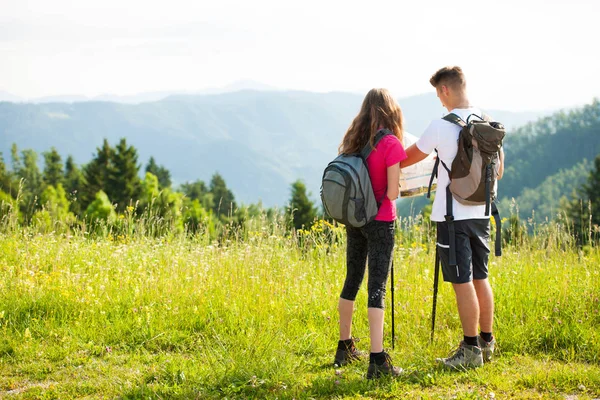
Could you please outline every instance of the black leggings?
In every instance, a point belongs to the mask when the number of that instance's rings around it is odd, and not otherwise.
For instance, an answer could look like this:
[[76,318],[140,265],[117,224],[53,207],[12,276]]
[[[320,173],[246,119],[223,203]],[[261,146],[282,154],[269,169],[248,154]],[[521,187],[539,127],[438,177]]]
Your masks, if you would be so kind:
[[386,284],[390,269],[394,244],[394,232],[395,226],[394,222],[378,221],[373,221],[361,228],[346,227],[347,237],[347,274],[343,289],[340,297],[347,300],[354,301],[363,279],[368,255],[368,307],[383,309],[386,290]]

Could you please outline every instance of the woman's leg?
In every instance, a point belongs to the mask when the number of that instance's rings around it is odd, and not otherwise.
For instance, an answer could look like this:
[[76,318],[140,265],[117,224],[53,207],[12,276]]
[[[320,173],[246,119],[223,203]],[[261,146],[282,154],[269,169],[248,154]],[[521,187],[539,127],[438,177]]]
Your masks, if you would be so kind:
[[340,336],[340,340],[346,340],[351,338],[351,331],[352,317],[355,299],[363,279],[366,267],[366,261],[368,250],[368,244],[367,239],[362,233],[360,229],[348,227],[346,228],[347,236],[347,249],[346,253],[347,259],[347,271],[345,283],[340,296],[338,308],[339,314]]
[[354,306],[354,301],[344,299],[340,297],[338,306],[339,316],[340,340],[347,340],[351,338],[351,334],[352,318]]
[[371,348],[370,353],[381,353],[383,350],[383,338],[384,316],[384,310],[379,308],[369,307],[368,310],[368,314],[370,333]]
[[384,306],[386,289],[386,285],[390,270],[394,245],[394,222],[372,221],[365,230],[368,238],[368,265],[369,269],[368,288],[368,312],[371,342],[371,353],[381,353],[383,348]]

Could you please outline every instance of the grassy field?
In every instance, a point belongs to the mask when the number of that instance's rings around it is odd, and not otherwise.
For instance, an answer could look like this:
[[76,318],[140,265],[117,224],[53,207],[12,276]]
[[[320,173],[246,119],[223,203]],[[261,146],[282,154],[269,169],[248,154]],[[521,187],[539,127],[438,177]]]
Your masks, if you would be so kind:
[[[216,243],[200,235],[194,239],[179,237],[156,239],[107,235],[91,239],[82,234],[31,234],[13,229],[0,235],[0,398],[141,398],[147,399],[172,398],[415,398],[500,399],[509,398],[600,399],[600,249],[589,246],[582,250],[564,243],[564,237],[549,230],[519,246],[508,246],[503,257],[491,259],[491,281],[496,297],[495,333],[499,347],[495,362],[467,372],[449,372],[436,367],[434,357],[444,356],[458,344],[462,332],[451,287],[447,284],[440,286],[436,340],[429,343],[434,250],[418,225],[409,232],[399,231],[395,256],[395,349],[391,351],[389,289],[386,313],[386,344],[395,362],[406,371],[399,379],[365,380],[367,361],[336,369],[331,365],[338,336],[336,305],[345,274],[345,248],[343,231],[322,224],[293,238],[259,224],[240,237]],[[361,349],[369,350],[366,309],[366,284],[357,298],[353,332]]]

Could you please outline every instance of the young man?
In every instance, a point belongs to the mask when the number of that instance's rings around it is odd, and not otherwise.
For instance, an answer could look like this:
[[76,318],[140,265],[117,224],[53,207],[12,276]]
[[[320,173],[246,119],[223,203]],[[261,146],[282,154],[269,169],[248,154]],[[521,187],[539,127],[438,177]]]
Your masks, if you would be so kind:
[[[402,168],[406,167],[422,160],[435,150],[440,161],[438,169],[438,188],[432,208],[431,220],[437,222],[437,246],[441,261],[444,281],[451,282],[455,292],[459,315],[461,320],[464,336],[458,349],[451,356],[437,360],[450,368],[477,367],[490,360],[494,351],[495,341],[492,332],[494,307],[493,294],[488,281],[488,266],[490,227],[490,217],[485,215],[485,205],[464,205],[452,198],[452,213],[454,217],[455,237],[456,266],[449,266],[449,232],[446,220],[446,187],[451,183],[443,162],[449,169],[457,152],[460,127],[443,119],[436,119],[431,123],[418,141],[407,149],[407,159],[400,164]],[[482,111],[471,105],[467,96],[465,78],[461,67],[443,67],[431,77],[430,82],[436,89],[438,97],[445,108],[465,121],[473,114],[482,117]],[[504,157],[502,149],[499,154],[499,163],[497,171],[497,179],[501,178],[504,166]],[[478,336],[478,325],[481,330]]]

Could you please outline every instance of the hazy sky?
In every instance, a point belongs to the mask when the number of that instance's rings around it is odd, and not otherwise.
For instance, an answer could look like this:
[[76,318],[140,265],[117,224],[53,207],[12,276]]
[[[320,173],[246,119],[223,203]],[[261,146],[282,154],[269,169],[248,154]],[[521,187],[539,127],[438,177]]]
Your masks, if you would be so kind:
[[427,81],[439,66],[460,64],[467,75],[471,101],[484,107],[523,110],[565,107],[587,103],[600,94],[600,64],[598,20],[600,13],[600,0],[555,0],[371,1],[201,0],[0,0],[0,89],[27,98],[64,94],[96,95],[106,93],[121,95],[164,90],[199,90],[247,79],[286,89],[364,92],[372,87],[387,87],[398,97],[433,91]]

